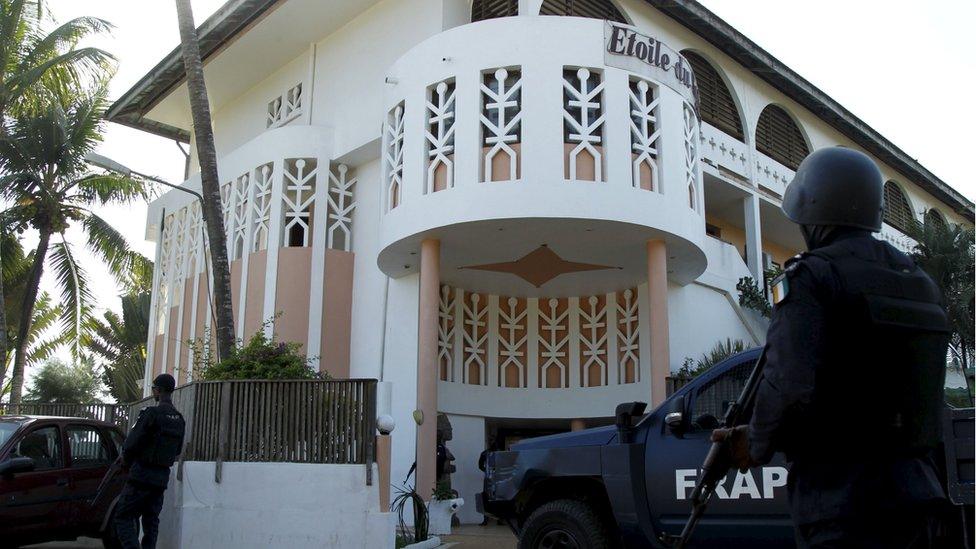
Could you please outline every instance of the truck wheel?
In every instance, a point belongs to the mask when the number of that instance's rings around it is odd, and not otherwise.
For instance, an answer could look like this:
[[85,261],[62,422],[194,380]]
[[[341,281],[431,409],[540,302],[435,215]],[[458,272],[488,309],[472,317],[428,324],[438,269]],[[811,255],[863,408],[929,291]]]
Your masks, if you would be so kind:
[[605,549],[609,546],[605,526],[590,506],[580,501],[572,500],[557,500],[545,504],[536,509],[525,522],[519,540],[518,549]]

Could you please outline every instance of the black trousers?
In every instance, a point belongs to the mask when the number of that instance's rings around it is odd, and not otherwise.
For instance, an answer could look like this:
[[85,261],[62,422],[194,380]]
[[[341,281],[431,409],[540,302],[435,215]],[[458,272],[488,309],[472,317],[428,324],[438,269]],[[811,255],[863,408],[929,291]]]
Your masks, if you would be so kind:
[[[165,488],[127,481],[123,489],[115,511],[115,528],[119,542],[124,549],[155,549],[158,534],[159,514],[163,504]],[[141,518],[143,536],[141,546],[138,537],[138,522]]]
[[798,549],[931,549],[937,547],[937,539],[943,527],[943,516],[939,509],[927,506],[920,506],[893,512],[873,514],[864,516],[835,519],[800,525],[796,529],[796,540]]

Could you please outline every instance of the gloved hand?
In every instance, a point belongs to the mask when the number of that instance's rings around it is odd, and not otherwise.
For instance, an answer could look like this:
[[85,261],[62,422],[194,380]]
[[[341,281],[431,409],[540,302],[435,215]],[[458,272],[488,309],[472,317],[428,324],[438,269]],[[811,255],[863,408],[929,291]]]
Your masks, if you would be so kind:
[[761,465],[752,459],[749,449],[749,429],[748,425],[739,425],[732,429],[724,428],[712,430],[711,440],[714,442],[728,441],[729,456],[731,460],[732,466],[743,472],[750,468]]

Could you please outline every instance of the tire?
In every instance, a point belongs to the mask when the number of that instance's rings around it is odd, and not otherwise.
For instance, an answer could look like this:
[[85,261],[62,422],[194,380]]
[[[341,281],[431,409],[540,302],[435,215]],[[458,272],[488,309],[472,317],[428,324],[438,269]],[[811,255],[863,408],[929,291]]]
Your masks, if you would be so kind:
[[518,549],[608,549],[610,545],[605,526],[593,509],[584,502],[564,499],[546,503],[536,509],[526,521],[519,537]]

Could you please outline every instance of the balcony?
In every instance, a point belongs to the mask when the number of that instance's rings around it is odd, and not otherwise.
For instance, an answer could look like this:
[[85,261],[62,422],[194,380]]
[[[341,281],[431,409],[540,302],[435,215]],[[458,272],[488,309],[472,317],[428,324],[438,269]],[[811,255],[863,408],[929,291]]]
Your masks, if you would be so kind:
[[[627,289],[647,280],[646,241],[662,238],[668,246],[669,278],[682,285],[695,279],[705,270],[703,202],[697,116],[681,94],[648,74],[633,73],[606,64],[603,21],[565,17],[520,17],[484,21],[451,29],[421,43],[398,60],[388,71],[383,149],[384,203],[381,222],[380,268],[394,278],[416,272],[419,243],[427,237],[441,240],[441,281],[464,289],[500,295],[533,296],[577,296]],[[537,286],[506,274],[466,267],[515,261],[545,246],[567,261],[608,266],[605,270],[565,274]]]

